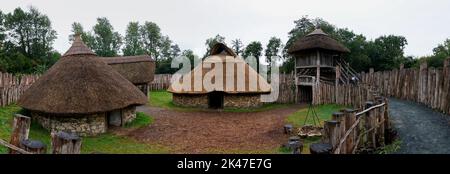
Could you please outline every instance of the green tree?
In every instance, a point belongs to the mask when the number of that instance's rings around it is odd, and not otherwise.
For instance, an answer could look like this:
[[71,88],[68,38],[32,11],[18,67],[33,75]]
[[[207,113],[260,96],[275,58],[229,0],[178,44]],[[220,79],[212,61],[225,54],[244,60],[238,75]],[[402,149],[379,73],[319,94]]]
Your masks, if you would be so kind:
[[4,26],[4,16],[1,10],[0,11],[0,51],[2,51],[3,47],[3,43],[6,37],[5,31],[6,31],[5,27]]
[[225,37],[221,36],[222,35],[217,34],[215,37],[207,39],[205,43],[207,49],[205,54],[204,54],[203,58],[206,58],[210,53],[211,48],[216,44],[219,43],[225,43]]
[[256,59],[256,70],[259,74],[260,61],[261,60],[259,60],[262,54],[263,48],[261,43],[257,41],[254,41],[247,45],[247,46],[243,52],[243,56],[244,58],[248,58],[250,56],[254,56]]
[[272,60],[272,57],[276,56],[280,56],[280,53],[282,49],[282,44],[281,39],[275,37],[271,37],[266,47],[265,51],[266,63],[268,63],[268,72],[270,75],[271,69],[271,65],[272,61],[278,61],[276,60]]
[[139,23],[137,22],[130,22],[127,27],[125,38],[125,48],[123,49],[123,53],[125,56],[129,56],[145,54],[144,53],[142,38],[139,31]]
[[88,32],[85,31],[81,23],[75,22],[72,24],[72,28],[71,30],[72,34],[69,35],[69,41],[73,42],[75,34],[81,34],[81,37],[83,41],[88,47],[92,49],[94,48],[96,43],[95,44],[95,39],[92,33]]
[[242,41],[239,39],[234,39],[236,40],[232,40],[232,48],[236,53],[237,55],[241,55],[243,47]]
[[398,68],[404,58],[404,48],[407,44],[406,37],[401,36],[388,35],[390,36],[381,36],[368,44],[371,44],[370,49],[368,53],[369,57],[371,58],[372,66],[376,71],[389,70],[394,68]]
[[34,7],[30,7],[28,12],[24,11],[20,8],[16,8],[13,13],[9,13],[6,17],[5,23],[5,27],[9,34],[9,40],[12,44],[17,45],[20,51],[23,55],[32,59],[40,63],[40,59],[48,55],[49,52],[53,49],[52,45],[57,35],[56,31],[52,29],[51,23],[49,19],[46,15],[42,14]]
[[161,44],[161,40],[162,36],[160,28],[156,23],[150,22],[145,22],[143,26],[140,27],[141,38],[142,38],[145,53],[151,56],[156,61],[156,65],[158,64],[158,60],[160,55],[158,50]]
[[120,50],[120,48],[122,44],[122,39],[121,35],[117,32],[115,32],[113,27],[108,19],[104,17],[100,18],[97,18],[97,23],[93,28],[93,33],[94,43],[96,44],[90,45],[91,47],[97,55],[107,57],[117,56]]

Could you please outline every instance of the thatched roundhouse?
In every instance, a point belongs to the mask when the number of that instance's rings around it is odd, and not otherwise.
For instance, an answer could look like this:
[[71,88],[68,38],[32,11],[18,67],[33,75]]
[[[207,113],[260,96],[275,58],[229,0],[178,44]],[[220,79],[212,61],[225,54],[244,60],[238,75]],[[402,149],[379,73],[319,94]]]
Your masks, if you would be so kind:
[[136,86],[146,95],[148,94],[149,84],[153,81],[154,77],[155,67],[155,62],[150,56],[146,55],[142,55],[138,56],[134,56],[112,57],[102,57],[101,59],[105,61],[109,65],[111,66],[124,77],[134,84]]
[[[232,50],[223,44],[217,44],[211,49],[210,56],[206,58],[191,71],[181,76],[179,83],[172,83],[168,90],[173,94],[173,103],[180,106],[218,109],[223,108],[247,108],[258,107],[262,105],[261,99],[261,94],[266,94],[271,92],[271,87],[263,77],[261,76],[240,57],[235,54]],[[212,79],[212,83],[218,83],[217,88],[209,89],[205,86],[205,78],[209,78]],[[220,71],[215,67],[220,64],[223,66],[223,71]],[[221,80],[224,84],[219,84]],[[182,79],[188,79],[185,81]]]
[[99,58],[82,42],[80,37],[76,36],[72,46],[61,58],[58,62],[54,65],[43,75],[27,90],[24,93],[18,101],[18,105],[30,111],[30,116],[44,127],[52,131],[64,131],[77,133],[81,135],[94,135],[106,132],[109,126],[121,126],[128,122],[132,121],[136,116],[135,111],[135,106],[139,105],[146,104],[147,98],[139,89]]

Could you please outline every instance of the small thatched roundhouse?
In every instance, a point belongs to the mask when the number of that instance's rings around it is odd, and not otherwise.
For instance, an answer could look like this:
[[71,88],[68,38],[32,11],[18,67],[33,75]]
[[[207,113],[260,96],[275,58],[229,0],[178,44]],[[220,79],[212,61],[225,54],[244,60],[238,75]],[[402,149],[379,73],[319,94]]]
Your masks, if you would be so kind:
[[111,66],[124,77],[134,84],[136,86],[146,95],[148,94],[149,84],[153,81],[154,77],[155,67],[155,62],[150,56],[146,55],[142,55],[138,56],[134,56],[112,57],[102,57],[101,59]]
[[135,110],[136,105],[146,104],[147,100],[146,96],[135,86],[94,54],[81,40],[80,36],[76,36],[72,46],[61,58],[58,62],[54,65],[27,90],[24,93],[18,101],[18,105],[30,111],[30,116],[44,127],[52,131],[64,131],[77,133],[81,135],[94,135],[106,132],[109,126],[121,126],[131,121],[136,117]]
[[[173,94],[173,103],[177,105],[188,107],[213,108],[213,109],[228,108],[247,108],[258,107],[262,105],[261,99],[261,94],[266,94],[271,92],[271,87],[263,77],[261,76],[240,57],[235,54],[232,50],[223,44],[218,43],[211,50],[210,56],[206,58],[190,72],[181,76],[179,83],[172,83],[168,90]],[[211,89],[206,86],[205,80],[212,79],[211,82],[215,84],[215,88]],[[223,66],[222,70],[217,68],[219,64]]]

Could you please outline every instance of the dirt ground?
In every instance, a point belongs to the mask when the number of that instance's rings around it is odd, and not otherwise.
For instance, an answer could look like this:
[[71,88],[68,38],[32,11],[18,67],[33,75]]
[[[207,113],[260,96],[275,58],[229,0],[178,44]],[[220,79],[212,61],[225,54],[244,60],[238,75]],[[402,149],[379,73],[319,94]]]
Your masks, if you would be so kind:
[[172,153],[276,153],[281,144],[287,142],[288,136],[283,134],[283,127],[286,117],[290,114],[305,106],[300,105],[296,106],[275,109],[267,111],[244,113],[238,113],[214,111],[182,112],[147,106],[138,107],[137,111],[144,112],[155,117],[154,123],[150,126],[122,133],[126,136],[132,137],[140,141],[166,146],[170,149]]

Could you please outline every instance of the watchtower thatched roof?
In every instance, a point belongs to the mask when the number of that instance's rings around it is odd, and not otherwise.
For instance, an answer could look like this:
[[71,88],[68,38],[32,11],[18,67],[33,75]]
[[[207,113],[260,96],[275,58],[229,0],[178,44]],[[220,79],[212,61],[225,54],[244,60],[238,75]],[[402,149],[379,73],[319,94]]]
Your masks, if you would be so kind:
[[17,104],[28,110],[63,115],[78,114],[89,114],[105,112],[124,108],[133,105],[137,105],[146,104],[147,98],[139,89],[94,54],[82,41],[79,35],[76,36],[72,46],[58,61],[27,90],[23,93]]
[[292,53],[307,50],[315,49],[319,49],[330,50],[343,53],[348,53],[351,51],[350,50],[340,43],[325,33],[320,29],[315,30],[304,37],[301,38],[294,42],[294,44],[288,49],[288,53]]
[[[172,93],[183,94],[203,94],[211,92],[205,89],[205,85],[202,80],[206,78],[206,74],[217,74],[215,64],[222,64],[223,70],[220,77],[215,77],[213,80],[213,84],[219,78],[223,79],[223,88],[214,90],[215,91],[221,91],[229,94],[260,93],[271,93],[271,87],[265,79],[260,75],[241,58],[234,53],[235,52],[223,44],[219,43],[211,48],[210,56],[206,58],[190,72],[182,76],[181,79],[185,77],[190,80],[186,82],[181,82],[181,86],[175,87],[173,82],[169,88],[168,91]],[[200,91],[194,87],[200,85]],[[244,87],[242,89],[238,88],[242,86]],[[226,71],[230,69],[234,71]],[[252,82],[256,82],[255,84],[251,84]]]
[[134,84],[146,84],[152,82],[154,78],[155,66],[155,61],[148,55],[141,55],[139,56],[134,56],[112,57],[102,57],[101,59],[111,66],[117,71],[124,77]]

